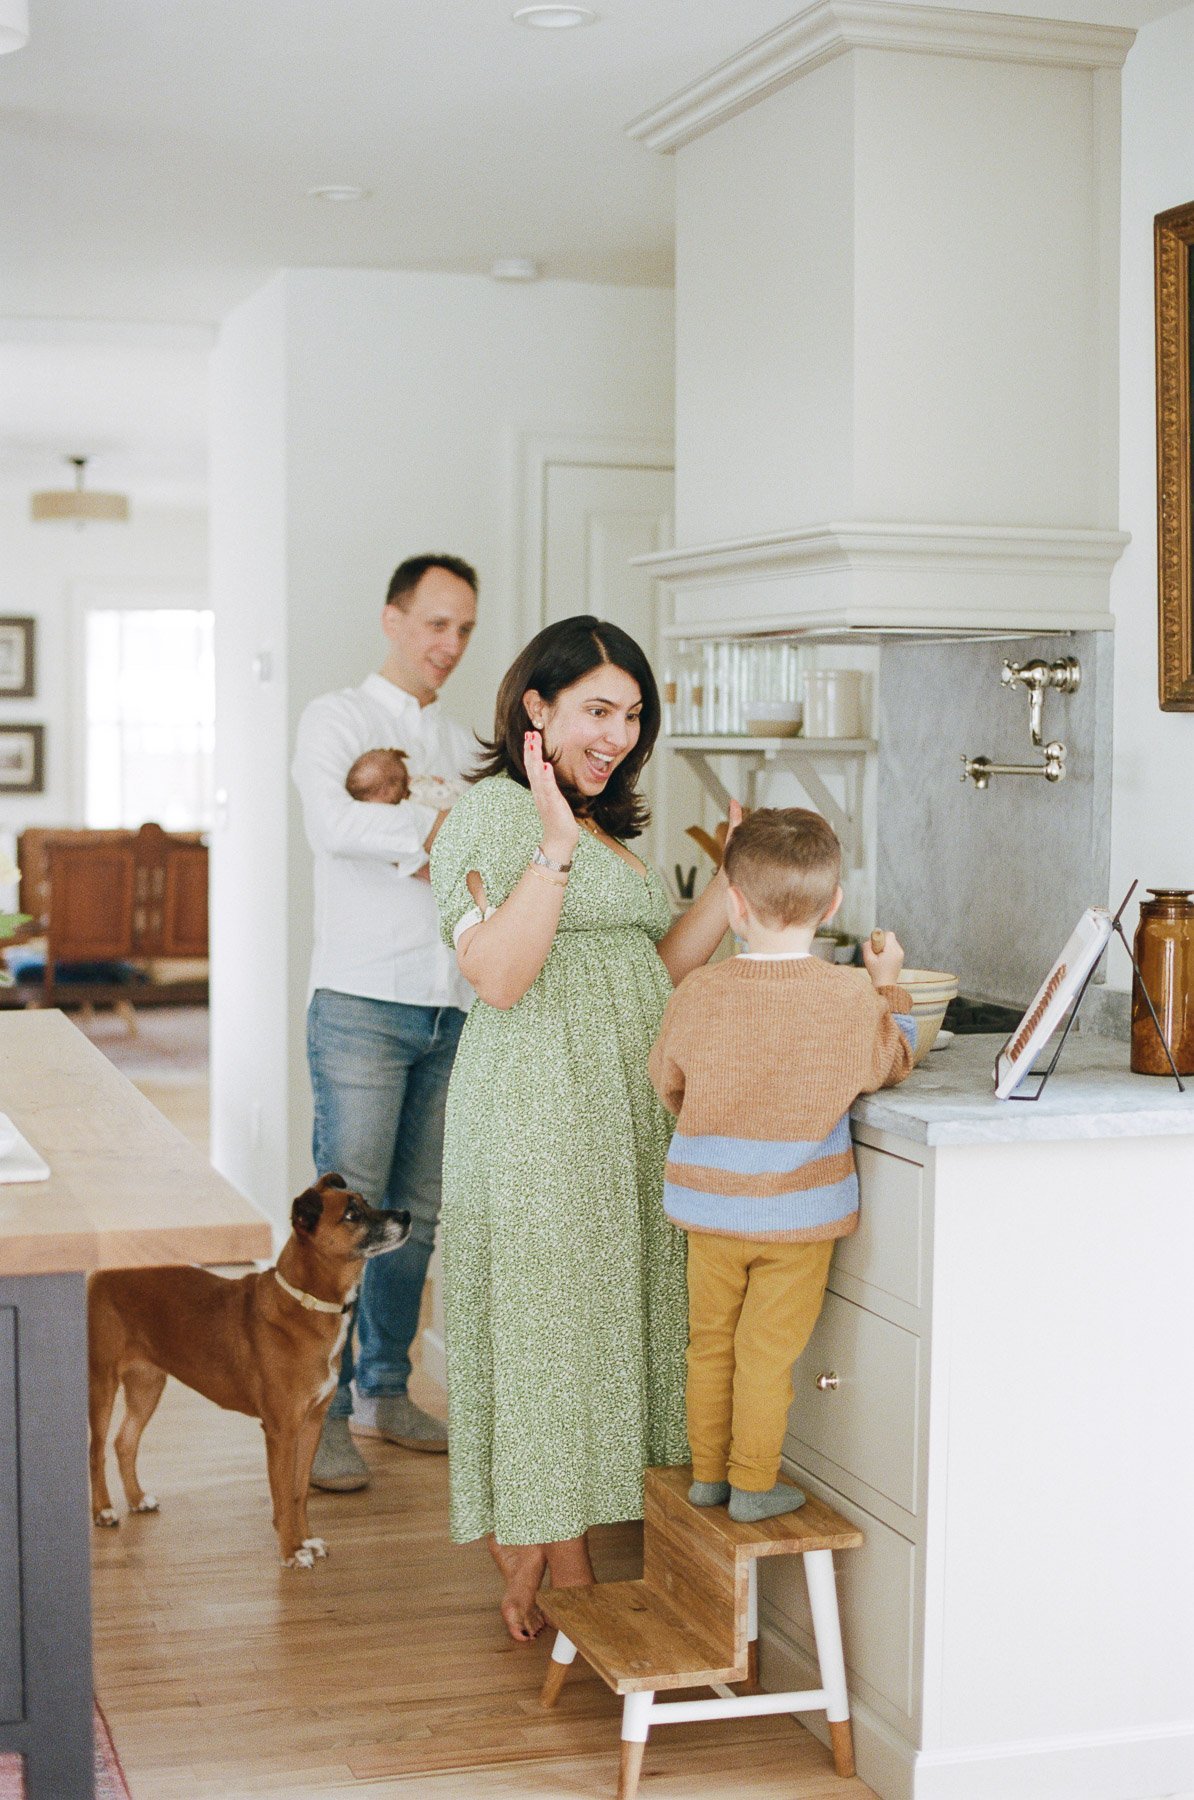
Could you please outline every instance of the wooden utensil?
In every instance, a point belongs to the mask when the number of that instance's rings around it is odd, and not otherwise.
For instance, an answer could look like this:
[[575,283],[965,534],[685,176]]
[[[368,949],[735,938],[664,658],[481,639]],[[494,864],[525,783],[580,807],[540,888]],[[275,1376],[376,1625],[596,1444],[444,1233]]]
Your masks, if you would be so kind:
[[886,938],[886,933],[884,929],[875,927],[870,934],[870,945],[873,952],[877,955],[881,954],[885,948]]
[[692,825],[686,829],[686,835],[704,851],[712,860],[716,867],[720,867],[722,859],[722,847],[715,837],[710,834],[698,825]]

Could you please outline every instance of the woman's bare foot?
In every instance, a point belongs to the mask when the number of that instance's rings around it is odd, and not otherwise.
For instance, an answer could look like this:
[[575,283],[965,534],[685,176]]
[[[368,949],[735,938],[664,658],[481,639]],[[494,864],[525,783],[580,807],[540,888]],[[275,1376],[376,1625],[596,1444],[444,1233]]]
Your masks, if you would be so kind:
[[568,1587],[594,1584],[595,1578],[589,1554],[587,1535],[583,1534],[578,1537],[549,1544],[545,1548],[547,1564],[550,1570],[553,1587]]
[[530,1642],[544,1628],[545,1620],[537,1605],[537,1595],[548,1563],[543,1546],[509,1546],[500,1544],[490,1535],[488,1546],[492,1557],[503,1577],[505,1588],[500,1610],[510,1636],[517,1642]]

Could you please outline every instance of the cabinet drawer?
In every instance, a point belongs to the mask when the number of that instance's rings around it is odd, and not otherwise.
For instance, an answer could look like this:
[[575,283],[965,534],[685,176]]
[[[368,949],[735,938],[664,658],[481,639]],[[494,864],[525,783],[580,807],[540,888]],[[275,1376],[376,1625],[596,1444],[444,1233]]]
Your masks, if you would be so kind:
[[[822,1483],[810,1481],[808,1486],[866,1534],[862,1547],[834,1556],[845,1658],[848,1671],[885,1700],[904,1719],[911,1721],[917,1709],[916,1598],[918,1547]],[[771,1614],[779,1627],[800,1642],[815,1662],[815,1647],[801,1558],[761,1559],[759,1566],[760,1597],[765,1619]],[[793,1471],[798,1480],[808,1480],[798,1467]]]
[[853,1146],[861,1190],[859,1225],[857,1233],[838,1241],[829,1285],[838,1271],[918,1308],[921,1303],[921,1275],[923,1188],[924,1170],[918,1165],[861,1144]]
[[[917,1448],[920,1342],[913,1334],[832,1293],[827,1293],[821,1317],[794,1371],[795,1396],[789,1419],[789,1431],[797,1458],[802,1443],[911,1514],[917,1509]],[[816,1385],[820,1376],[836,1377],[837,1386],[822,1388]]]

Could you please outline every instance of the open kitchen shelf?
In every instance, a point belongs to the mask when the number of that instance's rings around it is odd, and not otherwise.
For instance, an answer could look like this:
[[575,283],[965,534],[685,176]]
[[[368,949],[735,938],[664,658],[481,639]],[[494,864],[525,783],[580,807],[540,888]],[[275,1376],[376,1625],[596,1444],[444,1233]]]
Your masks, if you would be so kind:
[[[718,735],[668,736],[660,742],[683,758],[718,806],[725,809],[732,798],[747,806],[755,806],[758,777],[771,764],[789,767],[808,797],[837,833],[849,863],[858,868],[862,862],[862,776],[866,756],[877,748],[874,739],[817,739]],[[815,764],[819,761],[847,763],[847,800],[843,806],[824,781]],[[737,793],[732,793],[710,759],[727,756],[741,759],[744,778]]]

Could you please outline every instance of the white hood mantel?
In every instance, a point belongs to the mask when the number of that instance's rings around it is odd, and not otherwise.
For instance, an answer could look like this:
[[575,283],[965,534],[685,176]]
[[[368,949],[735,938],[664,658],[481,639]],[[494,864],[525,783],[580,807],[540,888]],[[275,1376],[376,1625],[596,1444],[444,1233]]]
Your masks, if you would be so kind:
[[1114,531],[851,522],[826,524],[689,548],[677,548],[633,559],[663,583],[673,597],[671,635],[697,635],[732,628],[737,632],[845,632],[879,636],[887,632],[1015,632],[1111,630],[1114,622],[1107,603],[1110,572],[1129,540],[1127,534]]
[[1127,540],[1118,529],[1119,82],[1131,30],[871,0],[823,0],[633,122],[631,137],[676,158],[676,542],[681,547],[643,561],[673,592],[675,625],[728,630],[1110,630],[1109,575]]

